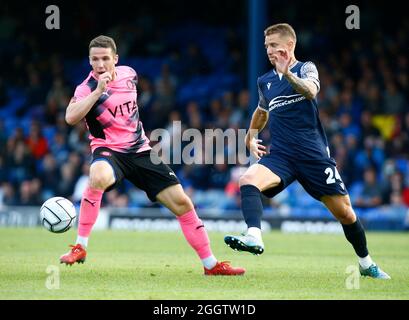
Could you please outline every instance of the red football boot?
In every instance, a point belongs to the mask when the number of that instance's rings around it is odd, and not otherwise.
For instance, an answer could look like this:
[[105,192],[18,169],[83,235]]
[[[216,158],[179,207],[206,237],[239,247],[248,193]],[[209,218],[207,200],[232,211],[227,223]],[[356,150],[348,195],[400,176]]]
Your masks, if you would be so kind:
[[204,274],[207,275],[214,275],[229,276],[242,275],[244,274],[246,270],[244,268],[231,266],[230,262],[228,261],[223,261],[221,262],[217,262],[216,266],[211,269],[208,269],[204,268]]
[[82,244],[78,244],[76,245],[69,245],[72,249],[66,254],[60,257],[60,263],[64,263],[68,265],[71,265],[75,263],[75,262],[80,263],[84,263],[86,258],[86,250],[80,245]]

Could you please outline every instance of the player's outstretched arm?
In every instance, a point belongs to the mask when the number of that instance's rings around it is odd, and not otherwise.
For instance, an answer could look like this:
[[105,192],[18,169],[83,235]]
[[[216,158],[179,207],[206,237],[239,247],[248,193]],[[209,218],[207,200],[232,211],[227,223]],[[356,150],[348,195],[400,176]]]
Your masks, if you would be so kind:
[[265,126],[267,122],[269,117],[269,113],[265,110],[259,107],[258,107],[253,114],[252,117],[249,130],[246,135],[245,142],[247,147],[250,151],[253,156],[258,160],[262,156],[266,154],[266,147],[260,144],[262,141],[256,138],[259,132],[261,132]]
[[111,75],[107,72],[100,75],[99,78],[97,88],[93,91],[86,97],[80,101],[76,102],[74,101],[69,104],[66,110],[65,121],[70,125],[75,125],[85,117],[88,113],[92,107],[97,101],[104,91],[105,91],[107,83],[111,80]]

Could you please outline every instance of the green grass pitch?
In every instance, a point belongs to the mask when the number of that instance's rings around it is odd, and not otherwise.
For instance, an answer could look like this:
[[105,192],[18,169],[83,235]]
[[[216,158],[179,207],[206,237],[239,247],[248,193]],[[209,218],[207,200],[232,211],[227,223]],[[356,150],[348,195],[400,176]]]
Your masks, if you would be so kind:
[[[351,270],[347,274],[348,266],[357,266],[357,260],[352,248],[342,235],[283,234],[276,231],[264,235],[266,250],[262,256],[254,256],[245,252],[236,252],[225,246],[222,233],[209,233],[214,253],[219,260],[228,260],[247,269],[247,273],[240,277],[205,277],[199,259],[185,241],[181,233],[169,232],[95,231],[90,240],[87,261],[82,265],[76,264],[72,267],[59,264],[58,257],[70,249],[66,246],[74,241],[77,231],[71,230],[63,234],[53,234],[43,229],[21,229],[1,228],[0,233],[0,299],[162,299],[166,300],[175,299],[215,300],[220,299],[249,300],[270,299],[409,299],[409,233],[367,233],[370,253],[376,262],[393,278],[389,281],[381,281],[362,277],[356,278]],[[359,289],[347,289],[348,283],[358,284]],[[59,288],[56,282],[49,279],[59,279]],[[55,285],[48,289],[46,283]]]

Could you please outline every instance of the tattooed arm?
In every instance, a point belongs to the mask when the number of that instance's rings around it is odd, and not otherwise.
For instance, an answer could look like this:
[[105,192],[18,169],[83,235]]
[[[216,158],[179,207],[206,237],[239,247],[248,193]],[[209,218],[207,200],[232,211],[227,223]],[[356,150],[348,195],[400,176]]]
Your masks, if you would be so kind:
[[287,50],[282,49],[278,49],[276,54],[274,56],[275,60],[275,64],[277,71],[282,73],[296,91],[301,94],[306,98],[310,100],[315,98],[320,88],[320,84],[318,76],[318,72],[316,67],[313,62],[308,62],[303,65],[301,69],[301,77],[299,77],[290,72],[289,67],[291,63],[295,61],[295,58],[291,59],[291,57]]
[[308,79],[302,79],[290,72],[284,75],[284,76],[289,82],[296,91],[304,96],[306,99],[311,100],[315,98],[318,92],[318,88],[316,84],[312,81]]

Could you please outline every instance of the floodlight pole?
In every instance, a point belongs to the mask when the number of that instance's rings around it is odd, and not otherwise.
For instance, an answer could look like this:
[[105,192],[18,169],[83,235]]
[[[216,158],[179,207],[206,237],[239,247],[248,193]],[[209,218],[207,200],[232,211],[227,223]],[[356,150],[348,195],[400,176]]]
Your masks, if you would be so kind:
[[248,26],[249,30],[248,37],[248,84],[250,96],[250,107],[252,110],[256,108],[258,103],[258,99],[257,78],[267,71],[266,69],[266,56],[264,48],[264,37],[263,32],[267,25],[267,0],[248,0]]

